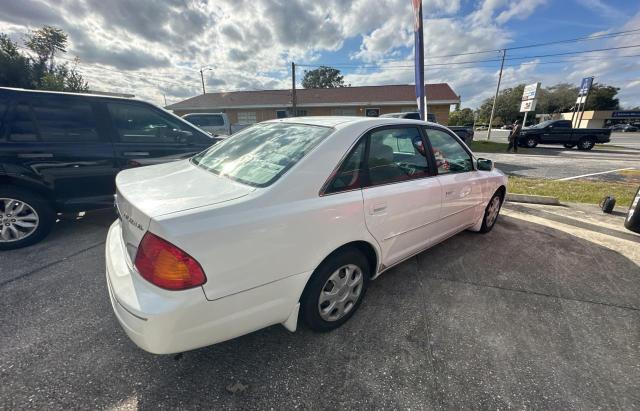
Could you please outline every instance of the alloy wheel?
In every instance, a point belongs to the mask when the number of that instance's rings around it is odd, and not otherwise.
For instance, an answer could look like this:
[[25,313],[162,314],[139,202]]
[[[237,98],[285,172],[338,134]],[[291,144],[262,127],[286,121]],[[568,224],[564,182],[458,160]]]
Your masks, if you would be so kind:
[[23,201],[11,198],[0,198],[0,242],[8,243],[22,240],[30,236],[37,230],[39,223],[39,217],[34,208],[27,203]]
[[355,306],[362,293],[363,287],[363,272],[359,267],[353,264],[349,264],[341,267],[332,273],[323,286],[318,301],[318,308],[320,316],[323,320],[331,322],[339,320],[351,311]]

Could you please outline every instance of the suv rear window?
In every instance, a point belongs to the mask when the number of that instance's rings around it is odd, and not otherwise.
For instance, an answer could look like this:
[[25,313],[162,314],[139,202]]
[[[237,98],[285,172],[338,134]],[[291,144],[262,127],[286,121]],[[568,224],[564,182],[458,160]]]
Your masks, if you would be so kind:
[[266,187],[274,182],[301,159],[320,142],[333,132],[333,128],[311,125],[287,123],[267,123],[253,126],[235,134],[192,158],[193,163],[211,172],[251,186]]

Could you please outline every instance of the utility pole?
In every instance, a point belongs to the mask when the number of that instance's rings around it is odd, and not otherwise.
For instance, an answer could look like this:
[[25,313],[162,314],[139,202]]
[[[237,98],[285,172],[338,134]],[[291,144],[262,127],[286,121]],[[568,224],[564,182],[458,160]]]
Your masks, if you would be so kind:
[[492,124],[495,108],[496,103],[498,96],[500,88],[501,81],[503,70],[504,63],[506,54],[506,49],[502,49],[502,58],[496,92],[491,111],[489,125],[488,130],[487,141],[491,140],[490,139],[491,134]]
[[297,115],[297,111],[296,90],[295,69],[295,62],[291,62],[292,82],[292,117],[298,116]]
[[204,79],[203,73],[203,69],[201,67],[200,71],[202,84],[203,95],[206,94]]

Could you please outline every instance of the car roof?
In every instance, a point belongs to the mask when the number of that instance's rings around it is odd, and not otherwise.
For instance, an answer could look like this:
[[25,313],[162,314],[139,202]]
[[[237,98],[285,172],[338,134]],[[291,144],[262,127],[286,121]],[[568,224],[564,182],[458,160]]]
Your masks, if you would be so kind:
[[266,123],[290,123],[314,125],[336,128],[342,128],[351,125],[358,124],[372,126],[381,125],[391,125],[400,123],[411,124],[440,126],[439,124],[420,120],[388,117],[369,117],[347,116],[305,116],[303,117],[293,117],[266,121]]
[[77,96],[108,99],[118,100],[137,101],[143,102],[145,101],[130,97],[116,96],[99,94],[68,92],[41,90],[28,89],[18,88],[4,87],[0,87],[0,91],[6,90],[6,91],[22,93],[45,94],[63,95],[72,96]]
[[192,113],[188,113],[183,115],[182,117],[192,116],[196,115],[201,116],[219,116],[225,114],[225,113],[220,112],[202,113],[198,112],[194,112]]

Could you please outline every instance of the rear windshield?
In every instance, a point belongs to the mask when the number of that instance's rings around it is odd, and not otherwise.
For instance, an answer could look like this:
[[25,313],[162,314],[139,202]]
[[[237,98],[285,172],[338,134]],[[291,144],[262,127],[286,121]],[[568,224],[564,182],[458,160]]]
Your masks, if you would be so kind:
[[222,115],[189,115],[184,117],[184,119],[195,125],[200,127],[213,126],[224,126],[224,121]]
[[333,132],[333,128],[303,124],[281,123],[266,123],[255,125],[235,134],[192,158],[193,163],[207,170],[245,184],[258,187],[266,187],[274,182],[301,159],[320,142]]

